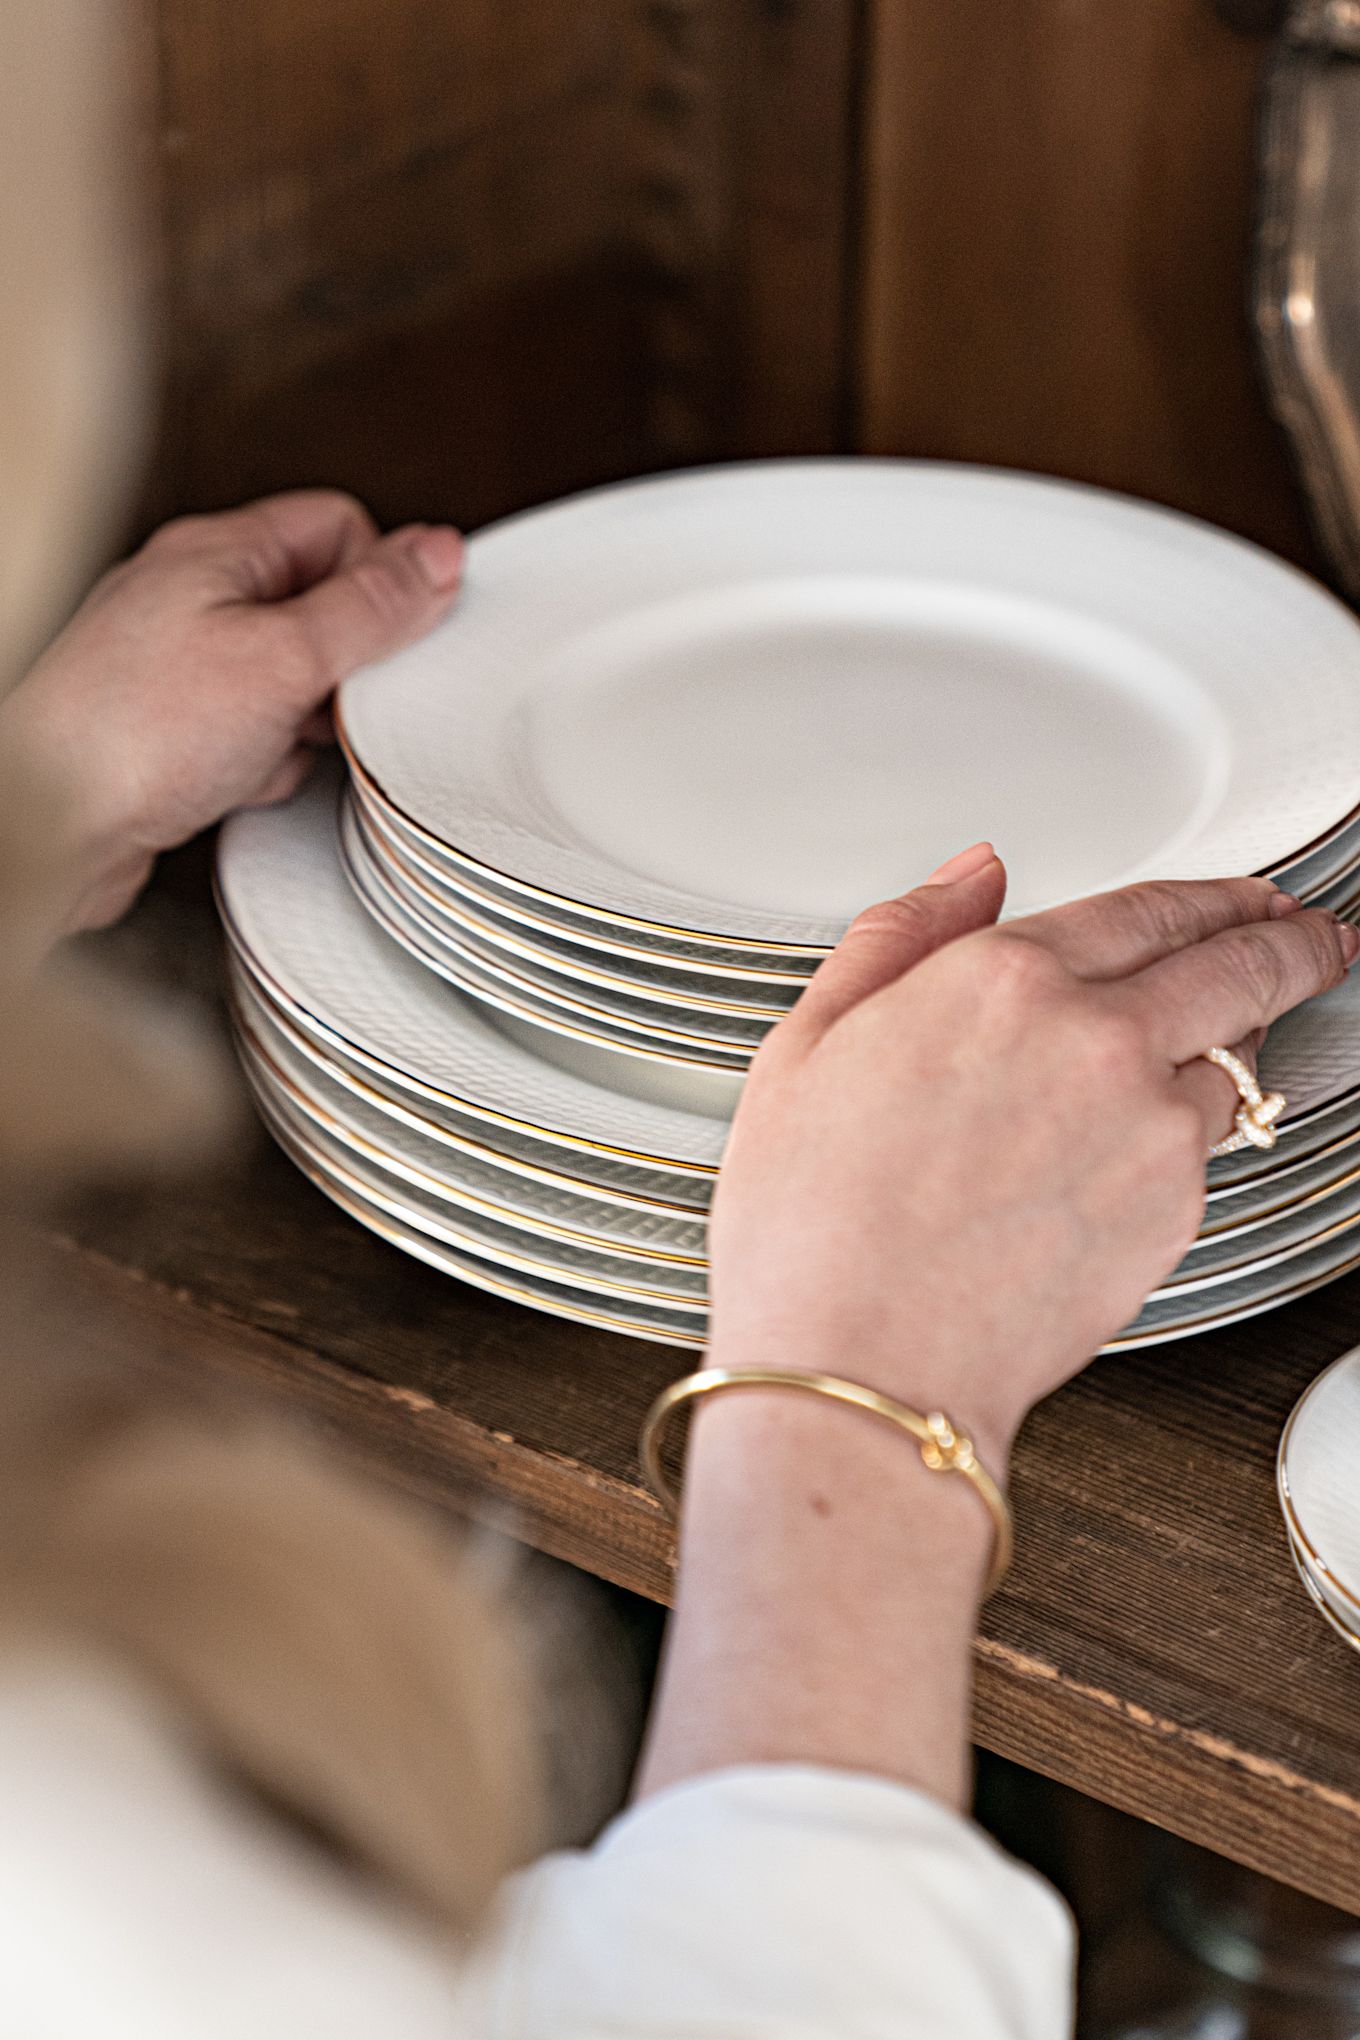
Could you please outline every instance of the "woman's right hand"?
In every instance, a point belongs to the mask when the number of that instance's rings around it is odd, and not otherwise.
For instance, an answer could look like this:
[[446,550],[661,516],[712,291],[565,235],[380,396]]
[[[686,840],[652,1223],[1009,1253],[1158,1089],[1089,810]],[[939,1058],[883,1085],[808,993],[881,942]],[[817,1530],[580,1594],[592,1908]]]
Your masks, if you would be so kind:
[[1356,931],[1259,879],[1135,886],[994,927],[1006,884],[1001,865],[982,844],[914,892],[863,914],[758,1056],[734,1126],[713,1218],[713,1364],[799,1366],[856,1376],[920,1408],[942,1407],[998,1458],[1026,1412],[1130,1320],[1191,1244],[1203,1213],[1206,1152],[1230,1128],[1238,1099],[1229,1077],[1200,1057],[1211,1044],[1247,1044],[1285,1010],[1338,982],[1360,946]]
[[[1259,879],[1138,886],[995,927],[1006,880],[989,846],[978,846],[910,895],[863,915],[756,1057],[725,1158],[712,1222],[713,1366],[818,1370],[849,1377],[955,1421],[998,1481],[1022,1416],[1122,1327],[1183,1255],[1203,1216],[1206,1151],[1229,1130],[1238,1099],[1229,1078],[1199,1057],[1212,1044],[1253,1046],[1270,1020],[1340,980],[1360,936]],[[778,1388],[717,1397],[696,1415],[686,1458],[678,1601],[638,1790],[644,1794],[703,1772],[753,1762],[811,1763],[894,1778],[961,1806],[968,1794],[971,1651],[976,1606],[992,1555],[991,1519],[965,1483],[939,1478],[892,1428],[815,1396]]]

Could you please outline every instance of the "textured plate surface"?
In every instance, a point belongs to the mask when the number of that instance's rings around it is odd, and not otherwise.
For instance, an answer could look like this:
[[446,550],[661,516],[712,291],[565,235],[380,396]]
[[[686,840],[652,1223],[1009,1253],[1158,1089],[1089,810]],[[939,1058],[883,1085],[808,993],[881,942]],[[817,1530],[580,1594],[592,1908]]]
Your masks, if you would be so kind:
[[1360,1482],[1356,1479],[1360,1457],[1360,1350],[1353,1350],[1328,1367],[1302,1396],[1282,1434],[1277,1473],[1281,1502],[1290,1528],[1305,1554],[1354,1605],[1353,1619],[1360,1620]]
[[415,943],[435,968],[448,961],[458,968],[467,965],[516,994],[526,994],[589,1025],[601,1022],[678,1052],[706,1056],[715,1049],[720,1055],[749,1057],[774,1022],[771,1016],[749,1017],[718,1006],[704,1011],[690,1008],[679,996],[660,998],[578,978],[559,965],[511,954],[473,931],[432,916],[428,904],[389,866],[380,866],[365,846],[349,808],[342,820],[342,843],[348,871],[365,903],[376,906],[383,923]]
[[346,1147],[299,1112],[249,1064],[246,1071],[257,1104],[272,1131],[287,1138],[294,1148],[355,1185],[374,1203],[401,1216],[405,1222],[456,1249],[517,1274],[525,1274],[612,1301],[629,1300],[658,1305],[674,1313],[702,1318],[706,1312],[705,1273],[679,1265],[640,1262],[565,1241],[529,1234],[470,1210],[457,1211],[413,1182]]
[[781,1016],[796,1000],[806,980],[785,975],[778,984],[753,982],[738,975],[688,970],[675,961],[613,955],[568,937],[550,927],[532,927],[461,893],[383,833],[353,798],[348,806],[372,868],[416,917],[454,942],[467,939],[496,953],[510,968],[536,970],[570,978],[579,988],[595,986],[630,997],[679,1003],[682,1010],[729,1012],[767,1021]]
[[[963,843],[986,834],[1005,846],[1017,909],[1154,874],[1189,876],[1271,867],[1332,828],[1360,802],[1360,625],[1322,589],[1269,555],[1189,519],[1091,490],[980,470],[896,462],[832,461],[735,467],[619,487],[508,521],[473,540],[460,611],[428,639],[346,683],[340,702],[347,742],[393,806],[460,857],[516,886],[671,929],[757,943],[828,944],[858,907],[912,883]],[[1278,715],[1278,675],[1290,672],[1290,715]]]
[[254,1024],[282,1033],[292,1048],[323,1075],[374,1107],[478,1160],[525,1175],[555,1191],[600,1195],[660,1217],[706,1213],[714,1179],[622,1160],[593,1149],[533,1138],[510,1124],[460,1111],[415,1078],[404,1076],[349,1048],[274,997],[235,953],[228,958],[233,1000]]
[[608,1153],[706,1171],[716,1168],[728,1131],[726,1119],[628,1095],[557,1066],[543,1055],[531,1053],[478,1002],[459,995],[395,946],[355,899],[339,861],[336,827],[338,778],[323,771],[289,803],[241,813],[227,821],[219,838],[218,893],[229,930],[258,972],[315,1022],[378,1062],[417,1079],[465,1111],[509,1119],[526,1132],[593,1144]]
[[675,1260],[700,1268],[705,1264],[706,1226],[703,1220],[666,1216],[612,1203],[579,1187],[573,1190],[524,1177],[449,1146],[437,1136],[374,1106],[326,1074],[293,1047],[281,1031],[256,1014],[237,1019],[238,1049],[258,1082],[335,1139],[454,1206],[476,1208],[508,1225],[637,1258]]
[[753,1048],[691,1039],[674,1030],[644,1030],[579,1000],[551,995],[529,980],[492,967],[430,932],[357,860],[348,833],[348,816],[341,816],[341,861],[357,898],[384,934],[436,976],[523,1026],[570,1044],[571,1066],[584,1075],[600,1072],[604,1083],[628,1087],[637,1058],[650,1068],[643,1094],[683,1103],[690,1099],[733,1111]]
[[587,1293],[511,1272],[457,1251],[424,1233],[367,1197],[355,1180],[332,1170],[276,1133],[284,1150],[314,1185],[359,1223],[413,1257],[472,1286],[518,1304],[595,1327],[653,1341],[694,1348],[703,1344],[690,1321],[642,1304],[591,1298]]

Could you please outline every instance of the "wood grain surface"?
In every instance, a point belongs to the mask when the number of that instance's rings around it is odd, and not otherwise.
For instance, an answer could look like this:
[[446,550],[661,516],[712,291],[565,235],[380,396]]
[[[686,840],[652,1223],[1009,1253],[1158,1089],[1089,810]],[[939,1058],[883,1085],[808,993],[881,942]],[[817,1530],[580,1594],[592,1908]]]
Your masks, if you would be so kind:
[[1258,384],[1247,306],[1257,92],[1268,39],[1234,33],[1203,0],[1143,0],[1131,7],[1086,0],[980,0],[963,14],[935,0],[875,0],[866,66],[859,441],[865,448],[1034,468],[1139,494],[1206,517],[1302,559],[1310,551],[1288,462]]
[[148,0],[158,39],[154,122],[164,395],[162,427],[142,522],[296,483],[333,482],[363,495],[384,518],[455,514],[469,524],[616,474],[745,453],[824,450],[844,443],[853,349],[848,328],[858,0],[467,0],[438,10],[411,0],[351,0],[323,9],[306,0]]
[[1257,380],[1246,300],[1253,209],[1256,98],[1268,37],[1234,32],[1205,0],[1099,7],[1090,0],[985,0],[965,11],[931,0],[465,0],[435,11],[415,1],[148,0],[159,36],[156,112],[166,407],[145,519],[298,482],[335,481],[369,498],[384,517],[455,514],[470,522],[616,474],[732,456],[845,450],[969,459],[1092,480],[1192,510],[1306,561],[1312,555],[1288,461]]
[[[1011,1579],[985,1611],[977,1654],[976,1736],[980,1744],[1333,1902],[1360,1912],[1360,1661],[1316,1617],[1293,1576],[1274,1495],[1273,1452],[1286,1413],[1311,1377],[1360,1336],[1360,1278],[1351,1277],[1295,1306],[1216,1335],[1100,1362],[1033,1416],[1019,1440],[1013,1477],[1019,1553]],[[671,1589],[672,1538],[638,1479],[634,1441],[648,1400],[686,1361],[666,1348],[581,1329],[490,1298],[430,1271],[357,1228],[261,1138],[238,1167],[216,1180],[156,1193],[99,1197],[48,1229],[41,1246],[61,1280],[87,1284],[103,1309],[122,1315],[155,1364],[216,1372],[302,1413],[414,1491],[511,1520],[525,1541],[660,1601]],[[210,980],[215,937],[193,859],[182,860],[130,932],[177,979]]]

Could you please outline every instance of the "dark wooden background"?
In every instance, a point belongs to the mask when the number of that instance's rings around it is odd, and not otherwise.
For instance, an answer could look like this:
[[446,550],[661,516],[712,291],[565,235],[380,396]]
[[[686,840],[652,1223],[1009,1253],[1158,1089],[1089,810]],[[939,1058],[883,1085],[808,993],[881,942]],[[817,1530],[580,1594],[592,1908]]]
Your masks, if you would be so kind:
[[1226,28],[1207,0],[1023,0],[492,0],[148,0],[157,24],[156,132],[164,302],[165,418],[144,516],[306,481],[350,486],[386,519],[449,514],[469,523],[601,478],[736,454],[856,449],[996,461],[1107,483],[1202,513],[1302,558],[1308,550],[1288,467],[1256,383],[1245,305],[1256,88],[1268,41]]

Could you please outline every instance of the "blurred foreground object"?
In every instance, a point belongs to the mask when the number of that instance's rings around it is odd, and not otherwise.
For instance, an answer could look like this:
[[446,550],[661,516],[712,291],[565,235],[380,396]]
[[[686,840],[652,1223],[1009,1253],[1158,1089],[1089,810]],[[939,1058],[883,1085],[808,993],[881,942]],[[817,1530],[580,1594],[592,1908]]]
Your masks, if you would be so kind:
[[142,438],[144,398],[137,298],[140,269],[130,143],[136,77],[134,19],[118,0],[7,0],[0,92],[0,424],[0,693],[8,686],[92,564],[126,488]]

